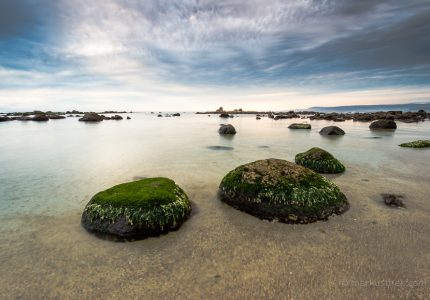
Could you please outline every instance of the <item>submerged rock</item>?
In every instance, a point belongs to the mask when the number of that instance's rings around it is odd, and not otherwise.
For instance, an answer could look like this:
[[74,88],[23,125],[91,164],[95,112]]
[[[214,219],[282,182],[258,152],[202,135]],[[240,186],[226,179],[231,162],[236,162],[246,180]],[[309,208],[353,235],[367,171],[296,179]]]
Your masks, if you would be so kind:
[[122,120],[123,118],[123,117],[119,115],[115,115],[110,118],[112,120]]
[[158,178],[148,178],[118,185],[104,191],[100,192],[93,197],[86,206],[81,218],[81,222],[84,228],[91,232],[102,234],[115,235],[123,238],[156,236],[178,228],[189,217],[191,210],[191,204],[185,192],[172,180],[160,177]]
[[225,146],[208,146],[207,148],[211,150],[221,150],[230,151],[235,149],[233,147]]
[[400,207],[405,207],[404,203],[403,202],[403,197],[402,195],[386,194],[381,194],[381,195],[383,198],[384,202],[387,206]]
[[319,133],[322,135],[344,135],[345,133],[346,132],[337,126],[328,126],[323,128],[322,128]]
[[127,120],[130,120],[132,118],[128,116],[127,115]]
[[311,169],[319,173],[325,173],[330,174],[341,173],[345,171],[345,166],[341,163],[328,152],[318,147],[314,147],[306,152],[297,154],[294,161],[298,164]]
[[295,123],[291,124],[288,128],[293,129],[311,129],[311,125],[310,124],[300,123]]
[[230,116],[228,113],[224,112],[220,114],[219,117],[224,118],[229,118]]
[[180,113],[176,113],[172,114],[173,117],[177,117],[181,116]]
[[103,121],[104,117],[104,116],[91,112],[93,113],[85,113],[83,117],[79,119],[79,121],[88,122],[98,122]]
[[309,169],[284,160],[276,159],[266,159],[257,161],[240,166],[228,173],[223,179],[219,187],[219,193],[221,200],[234,207],[262,219],[275,220],[287,223],[308,223],[320,220],[325,220],[333,214],[340,214],[348,210],[349,204],[345,196],[336,185],[324,177]]
[[396,122],[392,120],[385,119],[383,120],[378,120],[371,123],[369,127],[372,130],[388,129],[393,130],[397,128]]
[[232,127],[234,126],[230,124],[224,125],[226,124],[222,124],[218,131],[220,135],[221,133],[222,135],[227,134],[236,134],[236,131],[234,127]]
[[403,143],[398,146],[402,147],[417,148],[426,148],[430,147],[430,140],[419,140],[415,141],[406,143]]

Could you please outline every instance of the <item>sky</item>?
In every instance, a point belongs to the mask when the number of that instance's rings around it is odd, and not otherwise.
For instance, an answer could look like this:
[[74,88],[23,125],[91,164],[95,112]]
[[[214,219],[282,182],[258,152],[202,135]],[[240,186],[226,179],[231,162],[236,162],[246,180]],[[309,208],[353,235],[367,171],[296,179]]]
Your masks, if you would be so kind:
[[282,110],[322,106],[424,102],[430,101],[430,0],[424,0],[220,0],[214,1],[194,0],[0,0],[0,111],[51,110],[130,110],[137,111],[160,110],[174,111],[213,110],[221,106],[228,109]]

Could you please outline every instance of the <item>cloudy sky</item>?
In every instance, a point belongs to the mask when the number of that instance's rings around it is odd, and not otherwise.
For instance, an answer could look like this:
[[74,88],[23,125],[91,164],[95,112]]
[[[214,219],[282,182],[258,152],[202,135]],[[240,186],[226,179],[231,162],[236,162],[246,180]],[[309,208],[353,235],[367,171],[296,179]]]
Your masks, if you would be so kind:
[[430,1],[426,0],[220,0],[214,1],[194,0],[0,0],[0,111],[15,110],[51,109],[58,110],[70,109],[95,110],[115,109],[150,110],[205,110],[219,107],[253,109],[285,109],[340,105],[421,102],[430,100]]

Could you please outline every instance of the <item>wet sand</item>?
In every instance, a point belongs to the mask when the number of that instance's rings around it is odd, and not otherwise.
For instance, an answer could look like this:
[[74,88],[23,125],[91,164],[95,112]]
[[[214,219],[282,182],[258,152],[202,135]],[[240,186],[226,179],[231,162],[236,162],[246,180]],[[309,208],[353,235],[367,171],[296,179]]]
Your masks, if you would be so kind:
[[[346,174],[331,177],[347,196],[352,208],[343,215],[333,217],[329,221],[298,225],[266,222],[236,210],[218,200],[216,194],[218,180],[206,179],[204,184],[194,184],[189,180],[178,180],[193,201],[195,213],[179,230],[160,237],[131,242],[117,243],[100,239],[86,232],[80,225],[80,209],[52,216],[35,215],[2,217],[0,236],[0,299],[97,299],[159,299],[166,298],[183,299],[187,298],[232,299],[255,298],[280,299],[405,299],[426,299],[430,293],[430,207],[428,180],[423,169],[412,181],[409,173],[418,171],[418,166],[408,170],[385,169],[371,170],[349,164]],[[385,192],[405,194],[406,209],[389,208],[383,204],[379,194]]]

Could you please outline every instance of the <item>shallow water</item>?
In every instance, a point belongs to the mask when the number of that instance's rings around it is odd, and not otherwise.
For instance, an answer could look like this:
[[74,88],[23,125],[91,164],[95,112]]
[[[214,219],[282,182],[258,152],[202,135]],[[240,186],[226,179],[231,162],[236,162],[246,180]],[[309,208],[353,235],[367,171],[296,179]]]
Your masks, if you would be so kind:
[[[188,113],[176,118],[158,118],[154,114],[134,113],[131,120],[105,121],[98,124],[86,124],[71,118],[43,123],[14,121],[0,124],[0,270],[0,298],[121,298],[125,297],[228,298],[258,297],[299,299],[308,297],[341,298],[425,298],[430,292],[430,213],[429,184],[430,150],[403,149],[397,144],[418,139],[430,139],[430,122],[415,124],[398,123],[396,132],[370,132],[367,123],[344,122],[335,124],[347,131],[343,137],[324,137],[319,135],[319,129],[333,123],[326,121],[310,121],[313,130],[289,130],[288,125],[299,120],[255,120],[255,116],[242,116],[228,120]],[[218,184],[226,172],[243,163],[270,157],[293,160],[295,155],[317,145],[331,152],[347,166],[347,172],[339,176],[330,176],[346,194],[352,204],[349,212],[326,221],[305,225],[295,225],[265,222],[234,209],[220,202],[216,196]],[[92,195],[115,184],[153,175],[171,177],[186,191],[193,203],[194,214],[179,230],[160,237],[125,243],[115,243],[98,239],[80,228],[80,213]],[[405,195],[406,209],[391,209],[381,203],[380,193],[396,193]],[[220,123],[232,123],[238,132],[234,137],[219,136],[217,132]]]

